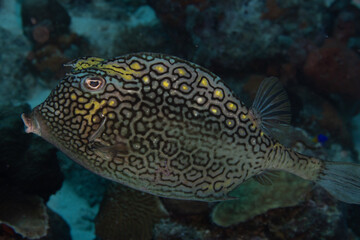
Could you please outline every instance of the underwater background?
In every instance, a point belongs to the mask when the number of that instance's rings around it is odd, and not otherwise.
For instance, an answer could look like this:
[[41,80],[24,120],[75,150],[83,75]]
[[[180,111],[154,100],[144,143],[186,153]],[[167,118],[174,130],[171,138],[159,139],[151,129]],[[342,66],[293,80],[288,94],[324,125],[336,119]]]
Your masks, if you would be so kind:
[[274,178],[271,185],[263,185],[251,180],[239,187],[237,200],[217,203],[210,203],[159,198],[112,183],[80,167],[51,145],[33,134],[26,134],[20,115],[42,102],[68,70],[63,65],[71,60],[85,56],[109,58],[135,52],[156,52],[174,55],[201,65],[220,76],[249,107],[260,83],[267,76],[277,76],[287,90],[292,108],[292,127],[281,133],[280,142],[302,153],[333,161],[353,162],[360,163],[360,0],[225,0],[0,0],[0,239],[99,240],[145,239],[168,240],[205,239],[209,240],[232,239],[256,240],[277,239],[360,239],[360,207],[335,201],[324,189],[291,175],[282,174]]

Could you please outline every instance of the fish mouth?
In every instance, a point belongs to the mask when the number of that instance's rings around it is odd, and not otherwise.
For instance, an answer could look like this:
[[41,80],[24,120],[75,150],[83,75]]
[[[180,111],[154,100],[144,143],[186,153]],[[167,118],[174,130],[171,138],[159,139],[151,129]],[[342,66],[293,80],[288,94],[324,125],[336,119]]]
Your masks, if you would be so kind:
[[37,135],[41,136],[41,131],[40,124],[38,118],[38,109],[36,108],[29,114],[23,113],[21,116],[25,126],[25,132],[28,133],[33,133]]

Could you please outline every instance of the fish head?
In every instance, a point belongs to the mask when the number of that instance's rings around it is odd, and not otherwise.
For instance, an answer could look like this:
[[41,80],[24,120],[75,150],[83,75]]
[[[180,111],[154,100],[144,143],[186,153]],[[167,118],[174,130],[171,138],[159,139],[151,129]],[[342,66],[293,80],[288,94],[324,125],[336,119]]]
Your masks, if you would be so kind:
[[[25,125],[27,133],[35,133],[54,145],[75,161],[89,168],[89,159],[96,157],[94,153],[94,146],[108,147],[114,145],[119,146],[122,144],[104,140],[105,139],[115,139],[112,128],[119,125],[123,120],[118,112],[118,108],[125,93],[121,95],[123,83],[121,76],[114,74],[114,70],[109,70],[109,64],[106,65],[102,64],[103,59],[95,58],[83,58],[69,64],[73,68],[72,72],[66,75],[52,91],[45,101],[33,109],[31,113],[27,114],[22,114],[22,118]],[[123,136],[126,137],[126,131]]]

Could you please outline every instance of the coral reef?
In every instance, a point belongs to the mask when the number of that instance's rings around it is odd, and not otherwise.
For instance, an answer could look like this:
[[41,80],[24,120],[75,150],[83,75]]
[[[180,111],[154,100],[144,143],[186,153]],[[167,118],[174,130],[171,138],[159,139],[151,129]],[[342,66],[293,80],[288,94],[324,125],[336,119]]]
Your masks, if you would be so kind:
[[225,2],[219,1],[177,1],[163,0],[149,2],[163,21],[173,33],[174,41],[180,40],[183,50],[180,54],[188,53],[187,57],[206,66],[220,66],[226,69],[237,69],[246,66],[256,59],[264,59],[283,54],[288,47],[296,44],[296,39],[307,38],[316,39],[319,32],[323,32],[327,13],[322,1],[301,2],[295,1],[229,1]]
[[[89,49],[85,54],[110,58],[130,52],[150,51],[159,52],[169,52],[173,45],[167,35],[167,32],[158,19],[153,9],[147,5],[136,4],[132,5],[131,10],[125,10],[128,8],[121,8],[121,5],[114,5],[109,2],[102,2],[102,7],[95,12],[91,12],[90,15],[77,15],[74,19],[72,26],[72,30],[78,34],[85,37],[89,43]],[[118,14],[110,14],[116,10]],[[92,27],[96,24],[97,28]]]
[[70,17],[66,10],[55,0],[24,0],[22,2],[21,15],[24,34],[36,47],[43,45],[44,43],[54,41],[58,37],[64,34],[69,34]]
[[113,183],[109,185],[107,192],[101,205],[96,220],[96,235],[102,240],[125,239],[144,240],[151,239],[154,224],[162,218],[166,217],[168,214],[159,199],[155,196],[125,187],[119,184]]
[[1,186],[0,191],[1,195],[9,192],[19,192],[27,194],[34,194],[40,196],[46,201],[50,195],[56,192],[61,186],[63,180],[63,176],[60,170],[56,156],[56,150],[54,147],[38,137],[31,135],[25,133],[22,121],[20,117],[21,113],[30,111],[30,107],[27,105],[11,106],[13,105],[0,105],[0,136],[0,149],[1,153],[0,160],[0,172]]
[[38,238],[46,235],[48,227],[48,218],[45,203],[51,194],[55,193],[61,186],[63,179],[56,156],[56,152],[55,148],[38,137],[25,134],[20,116],[21,112],[26,112],[30,110],[29,105],[0,105],[0,112],[0,149],[1,153],[0,160],[0,222],[12,227],[17,233],[29,238]]
[[65,74],[62,65],[65,63],[76,57],[80,54],[80,45],[86,45],[78,35],[70,32],[70,25],[71,19],[66,9],[55,0],[27,0],[22,1],[21,10],[22,25],[24,34],[32,44],[32,51],[28,54],[27,59],[34,72],[40,75],[51,88],[54,86],[53,80],[61,77]]
[[24,65],[27,52],[30,50],[30,44],[24,36],[19,35],[4,28],[0,25],[0,59],[1,63],[0,66],[0,70],[1,74],[0,79],[2,86],[0,89],[0,99],[2,103],[3,101],[17,103],[23,101],[28,98],[32,94],[27,87],[35,86],[37,82],[35,78],[29,74],[29,72]]
[[360,85],[360,81],[358,81],[358,77],[360,74],[360,58],[356,53],[340,42],[334,39],[327,39],[323,46],[317,50],[311,52],[308,56],[304,69],[305,74],[312,80],[311,84],[316,88],[327,93],[336,93],[352,99],[359,99]]
[[49,227],[48,218],[45,205],[42,198],[35,196],[30,196],[19,194],[10,194],[6,196],[3,195],[0,199],[0,223],[5,224],[10,227],[14,229],[14,231],[24,237],[31,239],[37,239],[46,236]]

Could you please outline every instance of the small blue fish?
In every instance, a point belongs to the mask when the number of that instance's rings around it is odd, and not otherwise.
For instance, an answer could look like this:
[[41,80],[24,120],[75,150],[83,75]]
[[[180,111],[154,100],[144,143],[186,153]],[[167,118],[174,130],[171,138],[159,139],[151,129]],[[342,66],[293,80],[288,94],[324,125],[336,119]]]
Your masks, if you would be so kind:
[[317,136],[313,138],[313,142],[318,143],[320,143],[323,147],[325,144],[329,139],[326,135],[320,134],[317,135]]

